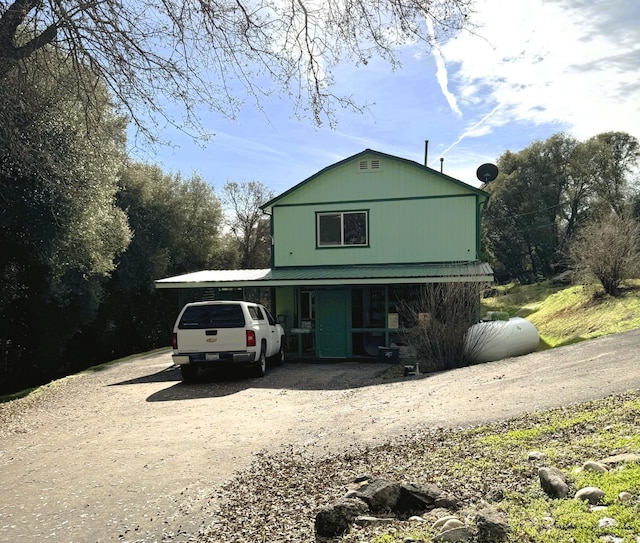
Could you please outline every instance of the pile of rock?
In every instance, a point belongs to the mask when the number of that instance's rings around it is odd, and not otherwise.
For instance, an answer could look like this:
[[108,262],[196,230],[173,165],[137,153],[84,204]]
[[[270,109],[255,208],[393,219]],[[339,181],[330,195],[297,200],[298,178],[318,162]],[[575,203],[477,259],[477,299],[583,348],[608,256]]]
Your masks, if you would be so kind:
[[[349,531],[354,524],[362,526],[392,522],[397,519],[419,522],[432,522],[437,534],[433,541],[440,542],[467,541],[474,537],[474,532],[461,517],[451,514],[461,508],[458,499],[432,484],[398,483],[379,478],[365,477],[355,479],[353,488],[342,498],[318,511],[315,521],[316,535],[320,538],[332,538],[340,536]],[[479,542],[497,542],[504,539],[510,528],[500,513],[486,506],[475,513],[475,526]]]
[[[512,528],[502,513],[485,504],[477,508],[460,511],[460,503],[458,499],[433,484],[398,483],[379,478],[364,476],[355,480],[346,495],[332,504],[321,508],[315,517],[315,531],[319,539],[339,537],[348,532],[354,524],[361,526],[389,523],[399,520],[429,523],[436,534],[432,540],[436,543],[474,541],[482,543],[497,543],[506,539]],[[571,493],[569,477],[556,467],[544,466],[537,469],[541,487],[549,497],[556,499],[567,499]],[[620,464],[628,462],[640,462],[640,454],[625,454],[608,457],[599,461],[586,461],[580,469],[601,472],[605,472]],[[587,501],[593,510],[607,509],[600,505],[605,495],[601,489],[589,486],[575,490],[573,494],[574,499]],[[620,503],[630,502],[634,497],[630,492],[621,492],[617,498]],[[599,522],[601,527],[616,526],[616,519],[604,518]],[[529,460],[544,461],[543,453],[532,451],[529,455]]]

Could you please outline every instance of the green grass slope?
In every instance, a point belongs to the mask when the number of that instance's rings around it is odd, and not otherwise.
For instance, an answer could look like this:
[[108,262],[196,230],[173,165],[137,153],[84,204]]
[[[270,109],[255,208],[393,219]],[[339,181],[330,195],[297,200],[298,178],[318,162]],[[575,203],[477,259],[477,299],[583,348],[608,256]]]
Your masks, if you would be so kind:
[[628,282],[620,297],[614,298],[603,293],[602,289],[592,285],[583,285],[564,287],[552,286],[547,282],[531,285],[509,285],[497,288],[494,295],[483,300],[483,311],[505,311],[511,316],[520,316],[528,319],[536,326],[541,338],[539,350],[566,345],[589,339],[640,328],[640,281]]

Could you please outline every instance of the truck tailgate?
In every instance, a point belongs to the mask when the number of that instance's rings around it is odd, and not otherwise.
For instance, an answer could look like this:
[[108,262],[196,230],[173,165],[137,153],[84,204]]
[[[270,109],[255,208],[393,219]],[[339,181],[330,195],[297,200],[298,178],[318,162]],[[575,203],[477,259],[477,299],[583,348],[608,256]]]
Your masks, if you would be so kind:
[[244,328],[222,328],[220,329],[184,329],[180,331],[178,347],[178,351],[182,353],[189,352],[212,352],[235,351],[246,348],[246,333]]

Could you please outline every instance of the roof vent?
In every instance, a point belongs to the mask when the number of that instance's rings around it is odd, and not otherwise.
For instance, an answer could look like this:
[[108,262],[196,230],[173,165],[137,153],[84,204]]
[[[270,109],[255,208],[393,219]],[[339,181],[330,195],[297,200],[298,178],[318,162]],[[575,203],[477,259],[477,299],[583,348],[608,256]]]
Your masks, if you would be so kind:
[[370,160],[360,160],[358,164],[358,170],[361,172],[376,170],[381,170],[381,163],[380,159],[372,159]]

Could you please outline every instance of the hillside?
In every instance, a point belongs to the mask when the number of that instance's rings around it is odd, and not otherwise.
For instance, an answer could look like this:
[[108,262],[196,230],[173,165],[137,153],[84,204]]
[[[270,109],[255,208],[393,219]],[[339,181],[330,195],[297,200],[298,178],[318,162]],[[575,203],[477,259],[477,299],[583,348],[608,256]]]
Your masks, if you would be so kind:
[[536,326],[541,338],[539,350],[567,345],[594,338],[635,329],[640,327],[640,281],[636,280],[627,284],[620,297],[614,298],[603,293],[602,289],[592,285],[581,285],[566,287],[553,286],[548,281],[531,285],[508,285],[495,288],[494,295],[483,299],[483,311],[505,311],[511,316],[520,316],[528,319]]

